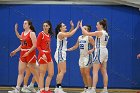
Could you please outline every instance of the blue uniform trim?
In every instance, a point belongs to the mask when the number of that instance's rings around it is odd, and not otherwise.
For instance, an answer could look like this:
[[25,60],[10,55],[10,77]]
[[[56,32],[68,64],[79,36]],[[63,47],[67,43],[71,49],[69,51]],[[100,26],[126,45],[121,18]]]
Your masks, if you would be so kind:
[[96,46],[97,52],[93,60],[93,62],[98,61],[101,65],[100,58],[100,38],[97,38],[96,42]]
[[64,40],[60,41],[60,45],[58,51],[58,64],[62,59],[63,61],[62,53],[63,41]]

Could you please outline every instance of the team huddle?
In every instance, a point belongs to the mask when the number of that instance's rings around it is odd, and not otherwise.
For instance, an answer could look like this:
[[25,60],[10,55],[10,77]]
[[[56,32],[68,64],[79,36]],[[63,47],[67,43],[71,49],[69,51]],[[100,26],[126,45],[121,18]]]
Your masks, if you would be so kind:
[[[103,77],[104,88],[101,93],[108,93],[107,87],[108,85],[107,63],[108,57],[108,49],[106,48],[108,41],[109,37],[107,29],[107,24],[106,19],[105,19],[98,21],[96,26],[97,30],[98,31],[92,32],[91,31],[91,27],[92,26],[88,25],[83,26],[82,21],[78,21],[76,26],[74,29],[74,25],[72,21],[70,21],[71,28],[67,33],[67,28],[65,24],[63,23],[59,23],[55,29],[55,34],[53,33],[52,29],[52,25],[50,21],[45,21],[43,24],[43,29],[44,30],[39,33],[37,39],[35,34],[35,30],[31,21],[29,20],[25,20],[23,24],[23,28],[24,30],[21,34],[21,36],[18,32],[18,26],[19,25],[15,24],[15,32],[21,43],[18,48],[11,52],[9,56],[14,56],[19,50],[20,52],[19,64],[18,69],[18,75],[16,87],[12,91],[8,91],[8,93],[20,93],[20,87],[23,81],[23,86],[21,90],[23,92],[45,93],[53,93],[49,88],[52,78],[54,74],[54,64],[52,60],[50,43],[51,41],[51,37],[55,35],[56,39],[57,39],[57,44],[55,53],[54,58],[57,64],[57,69],[58,71],[56,79],[56,88],[54,89],[54,93],[68,93],[63,90],[61,83],[62,85],[63,78],[66,72],[66,61],[67,51],[72,51],[78,48],[79,46],[80,51],[79,64],[81,75],[83,79],[84,85],[84,91],[80,93],[96,93],[96,87],[98,80],[98,72],[100,69]],[[79,28],[81,29],[82,33],[83,34],[78,37],[76,44],[72,47],[67,49],[67,38],[69,38],[74,35]],[[29,78],[32,72],[33,76],[31,83],[27,86]],[[38,90],[36,91],[34,87],[34,86],[35,81],[36,82],[38,86]],[[92,67],[93,69],[93,78],[91,78],[90,71]],[[45,81],[45,86],[44,83],[44,78],[47,71],[49,73],[48,74]],[[38,59],[36,56],[36,47],[38,51]],[[92,36],[95,36],[95,41],[94,39]],[[24,77],[24,72],[26,72],[25,76]]]

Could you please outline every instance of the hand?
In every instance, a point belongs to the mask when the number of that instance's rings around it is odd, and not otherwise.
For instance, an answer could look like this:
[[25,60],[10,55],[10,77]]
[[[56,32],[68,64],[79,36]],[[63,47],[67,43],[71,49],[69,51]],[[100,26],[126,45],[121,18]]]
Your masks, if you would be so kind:
[[27,57],[29,54],[29,52],[27,52],[21,57]]
[[140,58],[140,54],[138,54],[137,57],[138,60]]
[[92,54],[93,50],[92,49],[88,51],[88,54]]
[[80,21],[78,21],[77,24],[76,28],[78,29],[80,25]]
[[18,24],[16,22],[15,26],[15,30],[16,32],[18,28]]
[[42,56],[44,60],[47,60],[47,58],[45,54],[42,55]]
[[80,25],[81,29],[82,27],[82,21],[84,20],[81,20]]
[[72,20],[70,22],[71,27],[74,27],[74,24]]
[[13,50],[10,54],[11,57],[15,55],[17,53],[14,51]]

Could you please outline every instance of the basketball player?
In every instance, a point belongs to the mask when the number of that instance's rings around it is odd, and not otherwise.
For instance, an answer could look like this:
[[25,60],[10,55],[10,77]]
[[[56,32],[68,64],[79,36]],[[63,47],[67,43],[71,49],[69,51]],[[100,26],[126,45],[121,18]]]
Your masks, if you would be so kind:
[[36,68],[36,50],[35,52],[36,46],[36,37],[34,28],[31,21],[29,20],[25,20],[23,24],[24,31],[22,32],[21,37],[21,45],[16,49],[10,53],[10,56],[13,56],[17,53],[15,52],[21,51],[20,54],[19,62],[18,71],[18,75],[17,84],[15,89],[11,91],[8,91],[8,93],[20,93],[20,88],[22,81],[23,83],[24,73],[27,67],[27,65],[34,76],[38,84],[39,78]]
[[56,30],[57,46],[55,54],[54,58],[55,56],[55,61],[57,62],[58,72],[57,76],[56,81],[57,84],[55,89],[54,92],[57,93],[67,93],[65,92],[64,92],[61,86],[62,80],[64,76],[64,75],[66,72],[66,58],[67,42],[67,38],[72,36],[77,30],[79,28],[79,24],[80,22],[77,23],[77,26],[74,30],[74,25],[72,21],[70,22],[71,26],[71,30],[68,32],[66,32],[67,28],[66,30],[66,25],[63,23],[59,23],[56,28],[55,30]]
[[[80,70],[83,80],[85,87],[83,92],[80,93],[85,93],[89,90],[91,89],[92,85],[92,80],[90,74],[90,68],[91,68],[93,64],[92,63],[93,59],[93,55],[92,53],[94,50],[94,39],[90,36],[83,35],[79,36],[76,44],[72,47],[67,50],[68,51],[72,51],[78,48],[79,45],[80,53],[79,64]],[[91,26],[87,25],[82,27],[84,28],[84,29],[89,32],[91,31]],[[91,50],[91,44],[93,48]]]
[[[38,59],[39,65],[40,63],[39,70],[40,72],[39,79],[40,93],[54,93],[52,92],[51,92],[49,88],[52,78],[54,74],[54,66],[51,55],[51,50],[50,46],[51,36],[53,35],[51,22],[49,21],[45,21],[43,24],[43,31],[40,32],[37,39],[37,48],[39,52]],[[47,71],[48,71],[48,75],[46,79],[46,84],[44,89],[44,79],[46,72]]]
[[96,36],[95,43],[95,51],[93,68],[93,85],[91,91],[87,92],[88,93],[96,93],[96,91],[95,91],[98,80],[98,72],[100,69],[103,77],[104,87],[104,88],[102,92],[100,93],[108,93],[107,89],[108,83],[107,65],[108,55],[108,49],[106,47],[108,42],[109,36],[107,30],[107,24],[106,19],[104,19],[102,20],[98,22],[97,21],[96,29],[97,27],[97,31],[93,32],[90,32],[86,31],[82,25],[82,21],[81,20],[80,26],[82,30],[83,34],[90,36]]
[[[31,77],[31,72],[29,68],[28,67],[27,65],[26,72],[26,73],[24,77],[24,83],[22,84],[24,84],[21,90],[23,92],[36,92],[35,87],[34,89],[35,78],[33,77],[31,82],[29,86],[28,84],[28,88],[27,86],[30,75]],[[21,40],[21,36],[18,31],[18,25],[16,22],[15,27],[15,33],[17,37],[17,39],[18,37],[20,41]],[[36,69],[37,67],[37,70],[39,65],[37,61],[36,63]]]

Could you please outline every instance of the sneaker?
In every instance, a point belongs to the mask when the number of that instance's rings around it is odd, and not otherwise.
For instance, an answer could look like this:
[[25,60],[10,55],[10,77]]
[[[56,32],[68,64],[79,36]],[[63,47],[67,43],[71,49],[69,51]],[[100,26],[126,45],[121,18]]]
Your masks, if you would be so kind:
[[86,93],[87,89],[85,87],[83,92],[80,93]]
[[68,92],[64,92],[62,88],[59,88],[58,91],[58,93],[66,93]]
[[108,93],[108,91],[103,89],[100,93]]
[[54,91],[54,93],[58,93],[58,89],[60,88],[55,88]]
[[85,92],[88,93],[96,93],[95,89],[89,89]]
[[14,90],[8,91],[8,93],[20,93],[20,90],[16,88],[13,87]]
[[40,93],[40,92],[39,88],[36,92],[36,93]]
[[29,87],[22,87],[21,91],[24,92],[28,92],[26,93],[31,92],[28,88]]
[[29,85],[28,87],[28,91],[29,90],[32,92],[36,92],[35,88],[34,87],[34,86]]
[[68,92],[64,92],[62,88],[55,88],[54,93],[66,93]]

